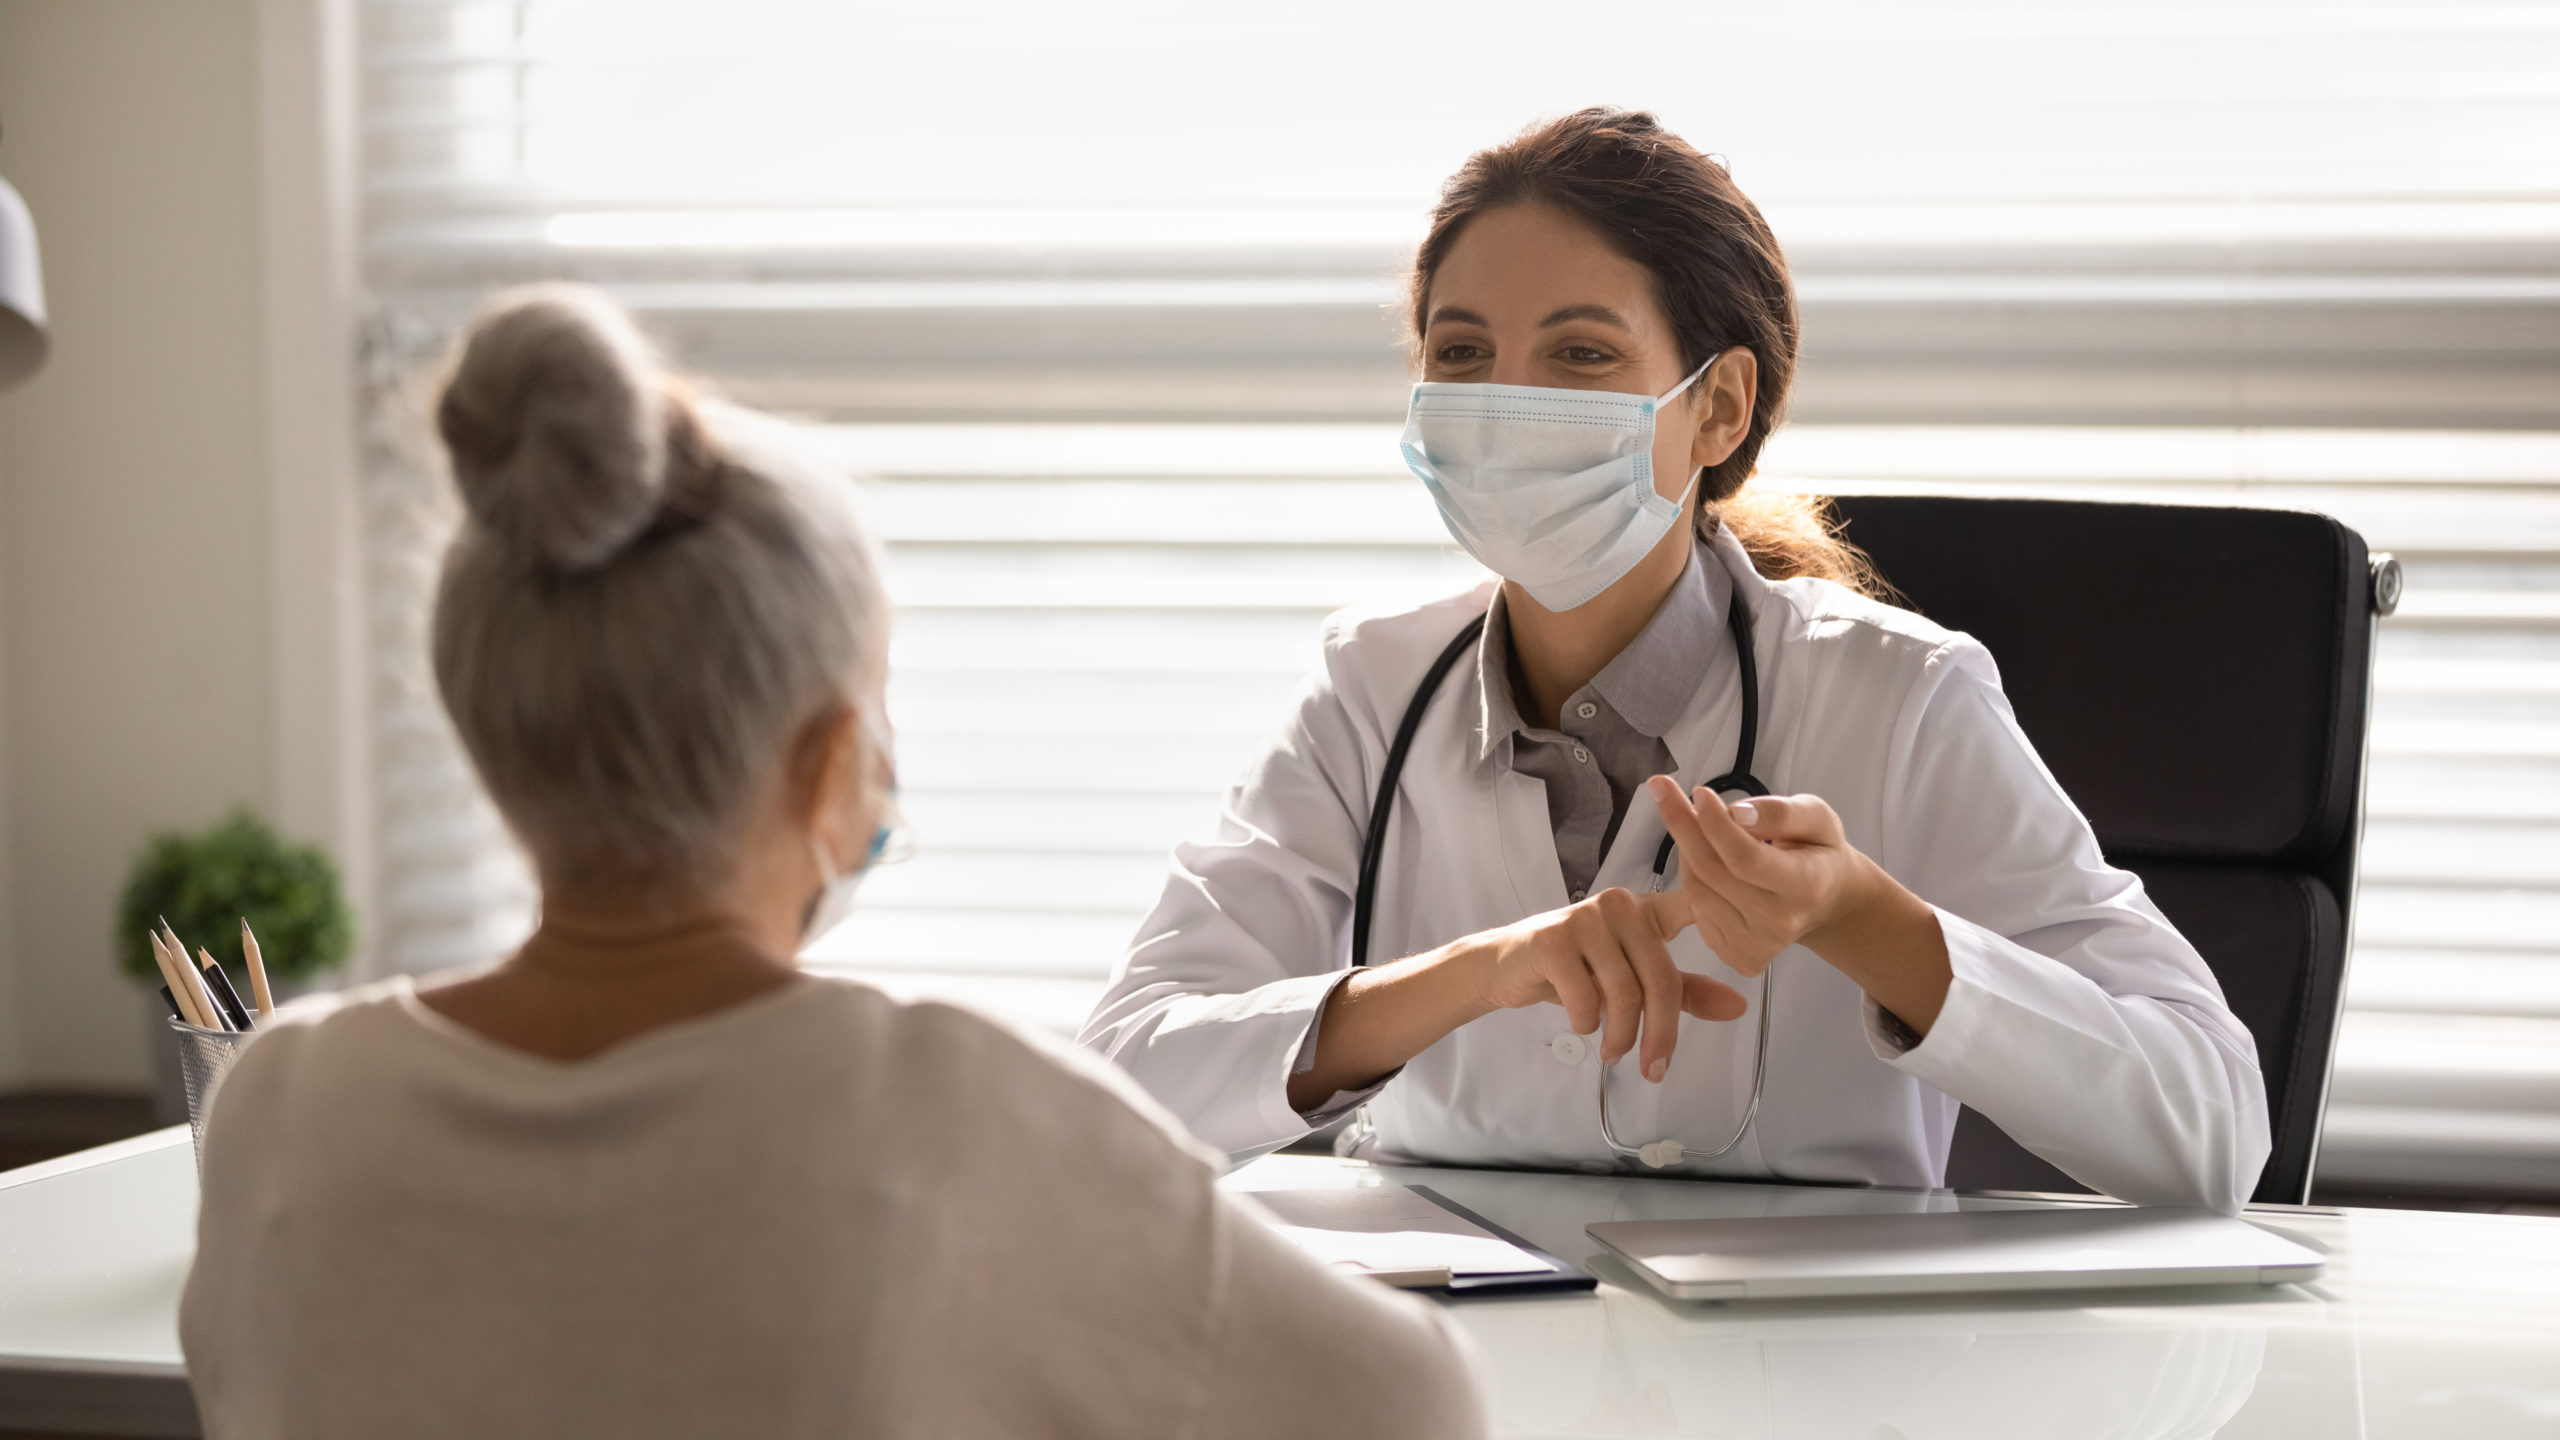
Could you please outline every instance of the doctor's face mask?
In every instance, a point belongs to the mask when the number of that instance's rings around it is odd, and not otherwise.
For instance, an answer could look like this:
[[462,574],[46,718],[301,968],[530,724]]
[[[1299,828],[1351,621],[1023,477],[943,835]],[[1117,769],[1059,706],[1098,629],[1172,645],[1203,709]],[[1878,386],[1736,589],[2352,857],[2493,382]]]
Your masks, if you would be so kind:
[[1585,604],[1627,574],[1686,513],[1696,475],[1675,501],[1658,493],[1652,457],[1657,411],[1697,383],[1716,363],[1714,356],[1662,396],[1486,383],[1416,383],[1400,448],[1408,467],[1427,486],[1451,535],[1489,570],[1520,585],[1545,609],[1564,612]]

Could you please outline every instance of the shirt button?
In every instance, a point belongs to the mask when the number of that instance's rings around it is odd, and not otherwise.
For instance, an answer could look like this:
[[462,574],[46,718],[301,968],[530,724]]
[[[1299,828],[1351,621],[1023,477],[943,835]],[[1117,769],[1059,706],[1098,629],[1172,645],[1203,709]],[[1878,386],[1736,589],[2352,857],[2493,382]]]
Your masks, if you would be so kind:
[[1593,719],[1597,713],[1597,707],[1595,703],[1586,701],[1578,705],[1575,712],[1578,717],[1585,720]]
[[1575,902],[1581,902],[1586,898],[1588,893],[1587,889],[1576,889],[1570,892],[1570,899]]
[[1580,1065],[1587,1056],[1587,1043],[1583,1036],[1570,1032],[1557,1034],[1549,1043],[1548,1048],[1552,1057],[1560,1064],[1570,1067]]
[[1576,763],[1590,763],[1591,755],[1587,748],[1577,745],[1572,753]]

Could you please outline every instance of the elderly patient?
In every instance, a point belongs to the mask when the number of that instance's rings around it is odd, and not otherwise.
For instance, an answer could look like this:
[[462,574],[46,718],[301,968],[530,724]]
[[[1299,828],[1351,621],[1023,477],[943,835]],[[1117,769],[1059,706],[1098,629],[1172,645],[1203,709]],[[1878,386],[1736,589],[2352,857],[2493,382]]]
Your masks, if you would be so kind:
[[1114,1071],[959,1010],[797,972],[791,958],[816,918],[834,915],[886,832],[891,773],[882,705],[888,619],[877,563],[842,480],[801,458],[778,423],[690,399],[663,376],[627,320],[592,292],[553,286],[502,296],[475,321],[437,412],[468,519],[446,558],[433,620],[434,665],[444,701],[491,795],[539,869],[543,922],[519,953],[485,973],[416,987],[399,980],[273,1027],[246,1051],[219,1092],[206,1135],[199,1253],[182,1302],[183,1349],[210,1434],[241,1437],[1458,1436],[1483,1429],[1461,1342],[1432,1306],[1333,1275],[1263,1228],[1214,1187],[1211,1160]]

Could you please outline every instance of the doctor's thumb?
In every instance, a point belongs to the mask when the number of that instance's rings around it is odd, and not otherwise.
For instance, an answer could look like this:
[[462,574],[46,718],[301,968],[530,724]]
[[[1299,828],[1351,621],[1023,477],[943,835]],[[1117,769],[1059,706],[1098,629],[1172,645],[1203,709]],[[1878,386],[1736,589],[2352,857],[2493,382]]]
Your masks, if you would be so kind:
[[1728,815],[1747,833],[1756,838],[1769,841],[1819,839],[1825,831],[1823,812],[1828,808],[1812,797],[1761,796],[1735,799],[1727,803]]
[[1748,1001],[1740,992],[1706,976],[1683,972],[1682,977],[1682,1010],[1696,1018],[1709,1021],[1729,1021],[1741,1018],[1749,1010]]

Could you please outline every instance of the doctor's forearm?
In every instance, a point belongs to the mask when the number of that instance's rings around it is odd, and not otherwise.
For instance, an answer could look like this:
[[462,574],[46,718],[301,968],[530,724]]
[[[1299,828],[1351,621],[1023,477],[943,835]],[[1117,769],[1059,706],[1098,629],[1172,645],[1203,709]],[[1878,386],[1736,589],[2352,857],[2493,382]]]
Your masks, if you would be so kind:
[[1482,998],[1481,986],[1469,963],[1476,947],[1471,938],[1390,965],[1364,969],[1332,991],[1321,1014],[1313,1066],[1289,1080],[1287,1095],[1292,1107],[1302,1112],[1316,1109],[1338,1092],[1364,1088],[1400,1067],[1451,1032],[1496,1008]]
[[1802,943],[1859,985],[1873,999],[1918,1034],[1927,1035],[1943,1007],[1954,976],[1944,934],[1936,910],[1869,861],[1857,897],[1832,920],[1805,935]]

